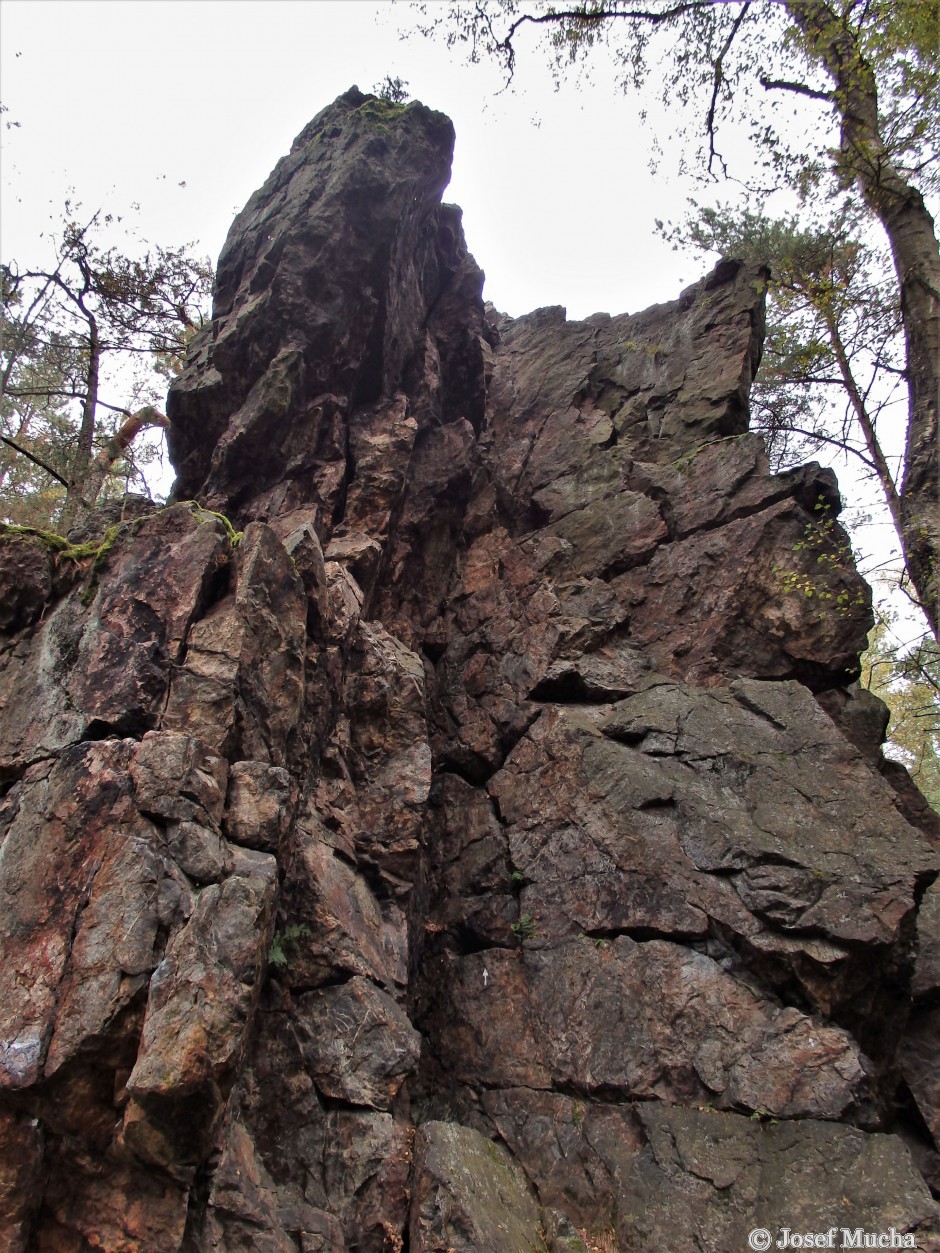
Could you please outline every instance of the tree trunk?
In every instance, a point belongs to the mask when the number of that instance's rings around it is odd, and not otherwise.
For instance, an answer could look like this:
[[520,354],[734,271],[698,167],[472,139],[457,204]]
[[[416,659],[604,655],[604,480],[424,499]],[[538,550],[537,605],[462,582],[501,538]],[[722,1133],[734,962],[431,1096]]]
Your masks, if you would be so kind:
[[786,7],[806,37],[809,50],[823,62],[835,85],[833,101],[841,122],[841,161],[846,171],[856,181],[869,208],[876,215],[888,236],[899,284],[901,313],[906,339],[909,412],[901,502],[903,550],[908,573],[932,629],[938,638],[940,551],[940,481],[938,477],[938,390],[940,386],[940,257],[934,223],[920,193],[895,169],[880,132],[877,85],[872,67],[863,57],[854,34],[829,4],[819,0],[795,0]]
[[868,454],[877,475],[886,503],[891,514],[898,540],[903,549],[905,543],[904,534],[903,507],[899,494],[873,424],[852,372],[850,360],[834,317],[828,309],[822,307],[820,314],[826,326],[830,341],[850,403],[863,436]]
[[90,508],[98,497],[105,480],[112,467],[127,451],[136,437],[144,430],[155,427],[168,428],[170,424],[168,418],[149,405],[128,416],[120,428],[109,440],[90,464],[85,480],[82,497],[85,507]]
[[79,301],[89,325],[88,354],[88,363],[86,375],[86,389],[76,449],[70,472],[70,481],[59,525],[62,533],[66,534],[69,528],[95,502],[86,500],[86,490],[92,463],[98,396],[101,348],[98,327],[94,315]]

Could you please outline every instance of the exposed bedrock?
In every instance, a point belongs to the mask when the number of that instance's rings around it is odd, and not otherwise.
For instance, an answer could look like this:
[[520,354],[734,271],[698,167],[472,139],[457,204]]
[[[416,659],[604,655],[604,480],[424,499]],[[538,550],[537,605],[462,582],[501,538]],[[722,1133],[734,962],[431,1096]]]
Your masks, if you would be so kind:
[[496,1253],[587,1248],[732,1250],[756,1227],[912,1232],[923,1249],[938,1246],[940,920],[938,823],[900,767],[883,761],[884,707],[855,684],[870,618],[870,593],[853,566],[833,474],[815,465],[773,476],[760,438],[748,433],[748,391],[760,357],[766,274],[728,259],[672,302],[636,314],[571,321],[556,307],[511,320],[485,305],[456,207],[441,204],[454,142],[450,121],[419,104],[395,105],[351,90],[312,121],[235,221],[220,259],[213,315],[169,397],[175,504],[131,511],[96,559],[57,555],[38,537],[0,536],[0,1238],[10,1250]]

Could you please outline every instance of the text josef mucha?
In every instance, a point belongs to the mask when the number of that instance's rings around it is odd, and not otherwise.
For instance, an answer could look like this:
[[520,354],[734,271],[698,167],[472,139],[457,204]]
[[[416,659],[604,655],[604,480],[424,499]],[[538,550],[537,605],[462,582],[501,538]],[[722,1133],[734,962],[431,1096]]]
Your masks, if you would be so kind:
[[775,1237],[766,1228],[756,1228],[749,1234],[748,1245],[760,1253],[773,1247],[777,1249],[830,1249],[839,1250],[862,1249],[917,1249],[916,1236],[909,1232],[901,1232],[892,1227],[880,1232],[867,1231],[861,1228],[830,1227],[826,1232],[801,1232],[788,1228],[780,1228]]

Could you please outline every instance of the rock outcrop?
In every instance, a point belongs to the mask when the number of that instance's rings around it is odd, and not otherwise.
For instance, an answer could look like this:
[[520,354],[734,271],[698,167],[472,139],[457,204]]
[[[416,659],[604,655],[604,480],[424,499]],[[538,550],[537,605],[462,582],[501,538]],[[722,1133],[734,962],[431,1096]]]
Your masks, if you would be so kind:
[[10,1250],[490,1251],[744,1248],[750,1229],[899,1231],[937,1249],[938,1042],[940,833],[901,769],[882,762],[883,707],[854,683],[870,620],[869,592],[852,565],[833,474],[814,465],[772,476],[760,438],[748,433],[748,391],[760,356],[765,273],[728,259],[674,301],[639,314],[571,321],[557,308],[510,320],[488,306],[454,206],[441,205],[454,140],[449,120],[419,104],[395,105],[352,90],[314,119],[236,220],[220,260],[212,319],[169,397],[176,503],[128,515],[93,559],[73,560],[31,536],[3,537],[0,675],[0,1229]]

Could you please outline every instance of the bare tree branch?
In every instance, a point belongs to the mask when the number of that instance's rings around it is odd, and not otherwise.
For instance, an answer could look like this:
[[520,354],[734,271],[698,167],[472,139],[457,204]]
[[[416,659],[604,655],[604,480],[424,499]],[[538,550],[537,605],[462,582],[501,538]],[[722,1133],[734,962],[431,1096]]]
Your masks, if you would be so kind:
[[[681,0],[668,9],[657,11],[643,8],[627,9],[597,7],[588,9],[586,5],[568,10],[555,10],[540,14],[523,14],[514,21],[503,38],[499,39],[493,30],[489,15],[481,5],[477,4],[477,15],[485,22],[495,50],[504,56],[509,82],[513,77],[515,65],[515,51],[513,40],[518,31],[525,25],[548,25],[569,22],[578,22],[588,25],[597,25],[609,20],[643,21],[653,26],[661,25],[687,13],[734,4],[741,4],[742,0]],[[743,1],[746,9],[751,0]]]
[[0,434],[0,440],[21,455],[25,457],[47,473],[68,490],[71,484],[43,460],[21,446],[10,437]]
[[775,80],[762,76],[759,80],[761,86],[768,90],[786,90],[809,98],[831,103],[834,98],[833,93],[812,89],[801,83],[785,80]]
[[[829,436],[818,431],[804,429],[788,423],[786,428],[787,432],[823,444],[837,448],[843,452],[850,453],[859,460],[873,473],[877,473],[877,468],[864,452],[841,439]],[[760,431],[761,426],[754,428]]]
[[723,175],[727,177],[727,164],[715,147],[715,118],[721,87],[725,80],[723,69],[724,58],[728,53],[750,6],[750,0],[744,0],[741,10],[737,14],[722,48],[714,64],[712,93],[706,119],[706,130],[709,146],[708,171],[711,175],[714,161],[716,157],[721,163]]

